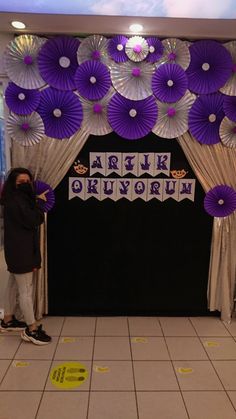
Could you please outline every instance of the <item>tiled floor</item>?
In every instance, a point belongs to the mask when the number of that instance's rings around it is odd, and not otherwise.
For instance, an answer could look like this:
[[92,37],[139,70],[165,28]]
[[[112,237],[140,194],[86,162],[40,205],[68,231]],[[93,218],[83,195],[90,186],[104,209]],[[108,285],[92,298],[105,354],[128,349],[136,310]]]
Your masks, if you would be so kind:
[[21,340],[19,334],[10,332],[0,334],[0,419],[185,419],[236,419],[236,318],[228,326],[215,317],[127,317],[48,317],[43,320],[45,330],[53,336],[52,343],[46,346],[39,347]]

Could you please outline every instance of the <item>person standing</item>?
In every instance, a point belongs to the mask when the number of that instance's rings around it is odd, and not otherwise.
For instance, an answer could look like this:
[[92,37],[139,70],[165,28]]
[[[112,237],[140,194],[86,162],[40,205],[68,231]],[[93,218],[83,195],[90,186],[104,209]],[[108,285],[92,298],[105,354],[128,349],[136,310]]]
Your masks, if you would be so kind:
[[[7,267],[10,273],[5,293],[4,312],[4,318],[1,322],[0,331],[22,330],[21,336],[23,340],[39,345],[44,345],[49,343],[51,339],[42,328],[42,325],[37,325],[34,314],[33,305],[33,272],[41,267],[40,245],[39,240],[39,226],[43,223],[44,219],[43,213],[37,205],[36,196],[33,187],[33,178],[31,173],[28,169],[22,168],[15,168],[11,170],[3,187],[0,201],[3,206],[4,232],[4,250]],[[14,314],[16,309],[17,297],[25,322],[17,320]]]

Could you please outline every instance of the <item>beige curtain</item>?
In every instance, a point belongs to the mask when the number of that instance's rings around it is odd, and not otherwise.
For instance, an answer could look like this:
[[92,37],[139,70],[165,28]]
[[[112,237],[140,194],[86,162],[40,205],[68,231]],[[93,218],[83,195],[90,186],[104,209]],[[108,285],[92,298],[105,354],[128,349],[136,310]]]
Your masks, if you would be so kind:
[[[208,283],[208,306],[211,311],[217,310],[221,312],[221,319],[226,322],[230,322],[234,303],[234,298],[236,274],[236,211],[227,217],[214,217],[213,226]],[[202,145],[198,142],[188,133],[187,133],[177,139],[205,192],[217,185],[224,184],[231,186],[236,190],[236,149],[232,149],[224,146],[220,143],[210,146],[206,145]]]
[[[54,189],[58,185],[65,175],[85,143],[89,135],[86,131],[81,130],[69,139],[63,140],[54,139],[46,137],[41,140],[38,144],[28,147],[23,147],[14,141],[12,145],[12,159],[12,167],[24,167],[29,169],[37,179],[47,183]],[[37,277],[35,283],[35,315],[37,319],[42,318],[43,314],[48,314],[48,298],[47,275],[47,225],[46,214],[45,216],[45,223],[41,226],[40,235],[42,262],[42,267],[37,273]]]

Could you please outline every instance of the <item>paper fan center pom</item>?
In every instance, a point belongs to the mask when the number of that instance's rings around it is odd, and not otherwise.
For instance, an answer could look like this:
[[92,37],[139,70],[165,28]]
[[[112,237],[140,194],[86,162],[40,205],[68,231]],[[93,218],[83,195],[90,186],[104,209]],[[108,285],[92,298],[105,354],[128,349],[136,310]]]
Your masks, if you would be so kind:
[[90,79],[89,79],[92,84],[95,84],[96,82],[97,81],[95,76],[91,76]]
[[171,117],[175,116],[176,112],[177,111],[173,108],[169,108],[167,112],[168,116]]
[[150,46],[149,51],[150,53],[154,53],[155,51],[155,47],[154,46]]
[[133,47],[133,51],[138,54],[142,52],[142,46],[138,44]]
[[234,64],[232,68],[232,72],[236,72],[236,64]]
[[31,65],[33,63],[33,59],[30,55],[26,55],[24,58],[24,63],[27,65]]
[[23,101],[25,98],[25,94],[21,92],[21,93],[18,94],[18,98]]
[[210,114],[208,118],[209,122],[213,123],[214,122],[215,122],[217,118],[215,114],[211,113],[213,114]]
[[137,113],[136,109],[132,108],[131,110],[130,108],[129,114],[132,118],[136,117]]
[[118,51],[123,51],[124,47],[122,44],[117,44],[117,47],[116,47]]
[[174,83],[173,80],[168,80],[167,83],[168,86],[171,87],[175,84]]
[[22,130],[27,131],[30,127],[31,126],[27,123],[23,123],[21,126]]
[[172,52],[168,55],[168,59],[171,61],[175,60],[176,58],[176,54],[173,52]]
[[219,199],[218,201],[219,205],[223,205],[224,204],[224,200],[223,199]]
[[206,62],[202,64],[202,68],[204,71],[208,71],[210,68],[210,64]]
[[101,54],[99,50],[96,50],[92,52],[92,58],[96,60],[100,59]]
[[62,112],[59,108],[55,108],[53,111],[53,115],[57,118],[61,117],[62,116]]
[[69,58],[65,56],[63,56],[59,58],[59,63],[62,68],[68,68],[70,66],[71,62]]
[[93,109],[94,113],[101,113],[102,111],[102,106],[98,103],[93,105]]
[[132,71],[132,75],[135,77],[140,77],[141,73],[141,69],[139,68],[133,68]]

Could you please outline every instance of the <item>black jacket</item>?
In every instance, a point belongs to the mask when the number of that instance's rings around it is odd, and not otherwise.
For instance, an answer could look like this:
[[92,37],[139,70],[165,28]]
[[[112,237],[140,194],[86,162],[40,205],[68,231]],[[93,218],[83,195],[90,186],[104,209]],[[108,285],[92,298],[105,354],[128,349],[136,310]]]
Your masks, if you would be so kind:
[[44,216],[42,211],[37,206],[34,198],[21,191],[17,190],[4,202],[4,208],[3,212],[4,218],[4,249],[6,262],[8,269],[11,273],[25,273],[33,271],[34,268],[40,268],[41,264],[41,260],[39,240],[39,226],[44,220]]

